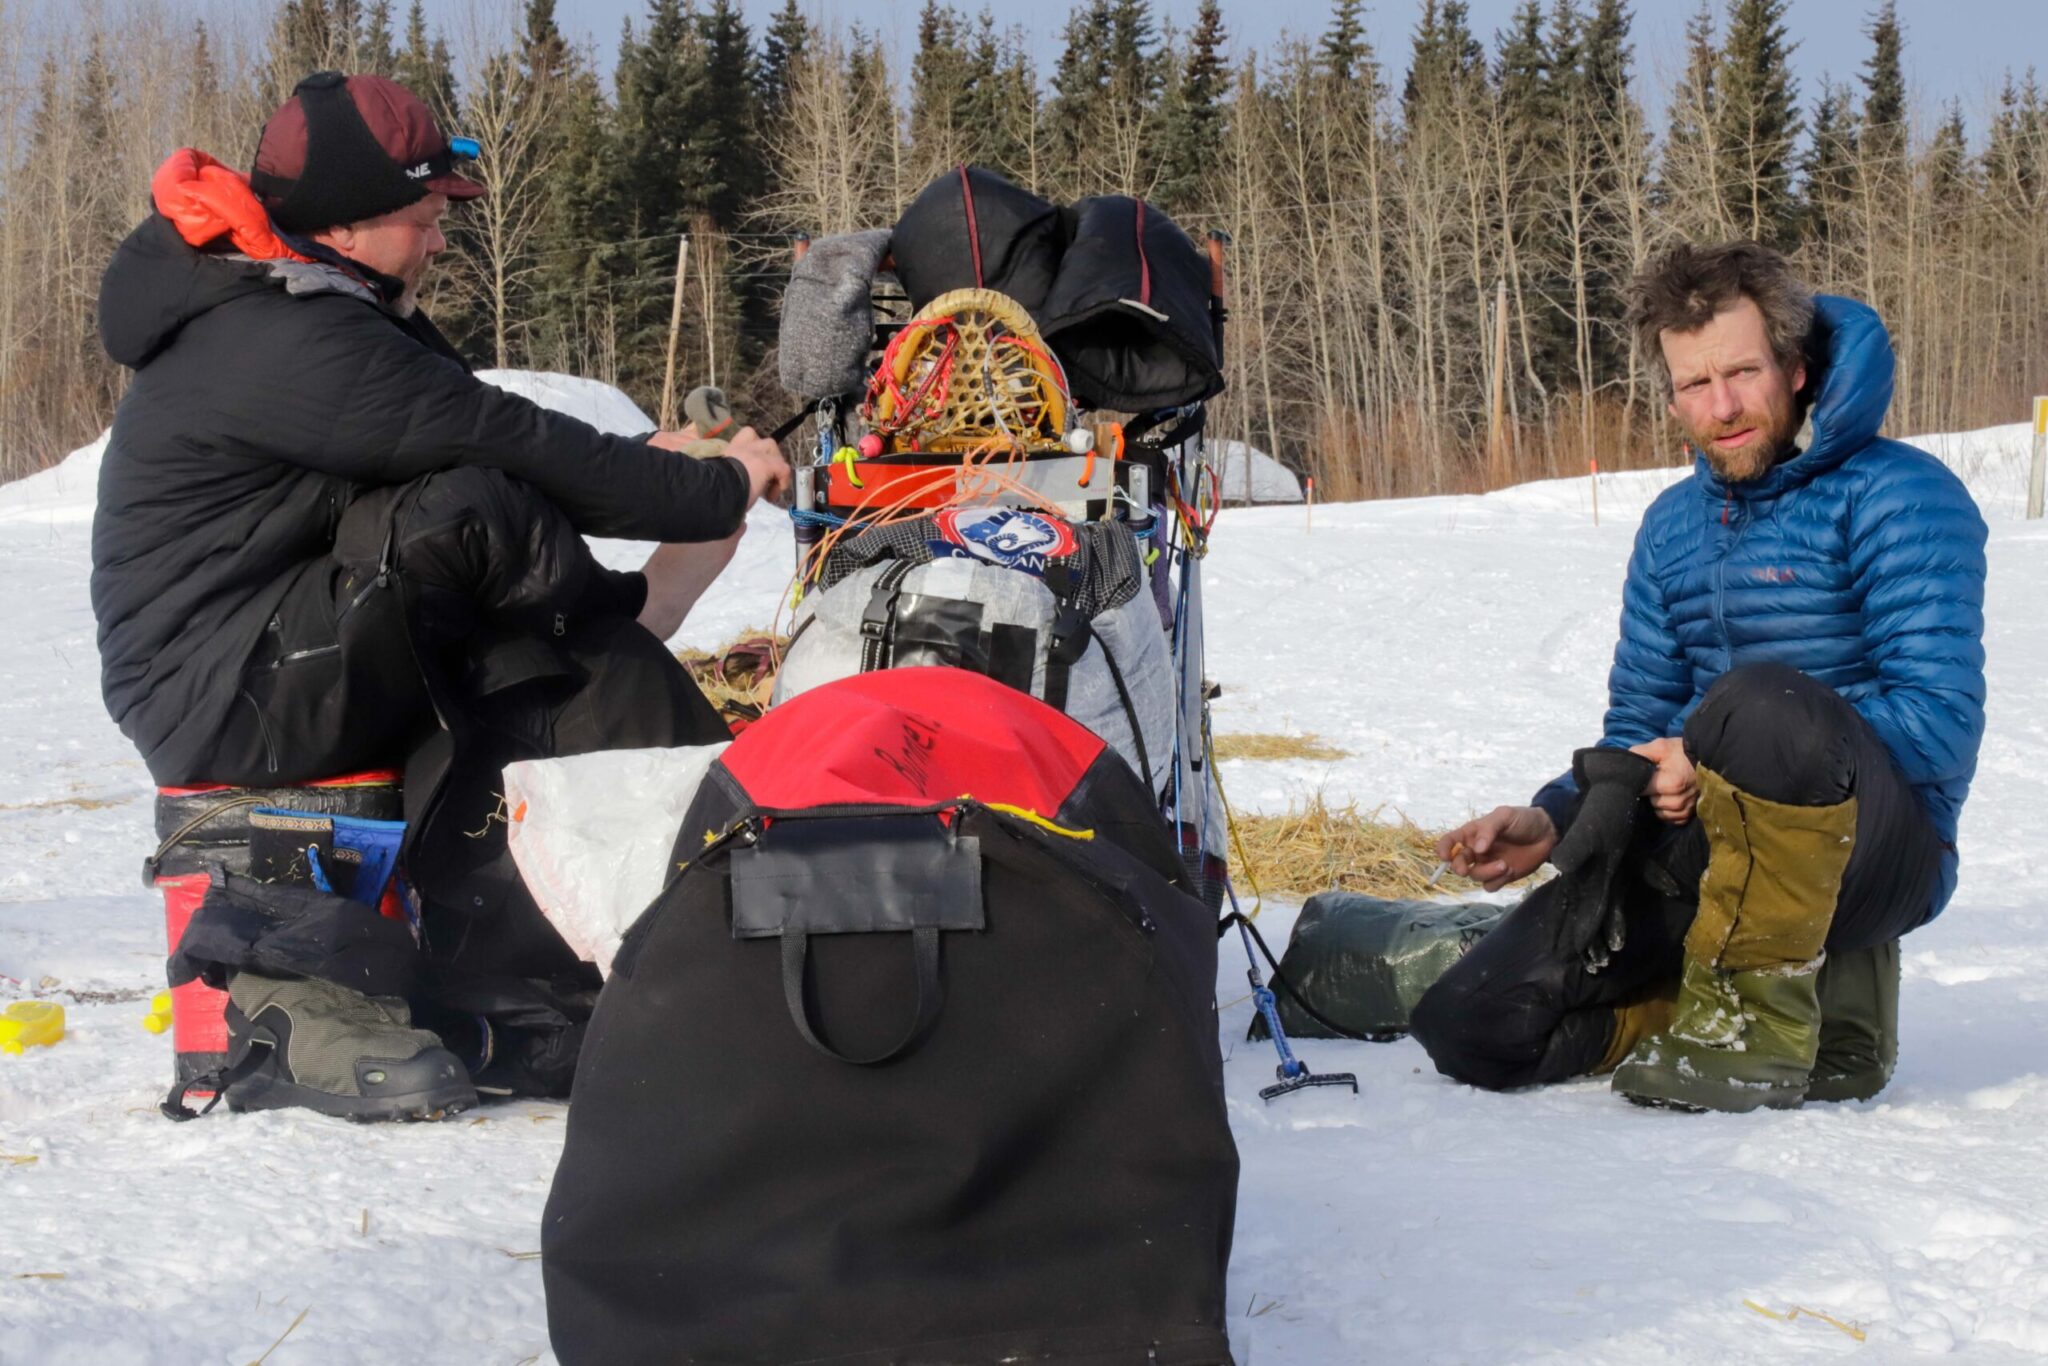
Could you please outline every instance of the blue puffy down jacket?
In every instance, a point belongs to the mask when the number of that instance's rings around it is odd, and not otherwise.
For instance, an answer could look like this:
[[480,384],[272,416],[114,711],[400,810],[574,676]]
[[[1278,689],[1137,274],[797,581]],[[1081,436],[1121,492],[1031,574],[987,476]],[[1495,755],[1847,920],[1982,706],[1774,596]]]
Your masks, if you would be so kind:
[[[1749,484],[1725,485],[1701,457],[1692,477],[1666,490],[1646,512],[1629,561],[1602,745],[1624,747],[1679,733],[1713,681],[1735,666],[1772,661],[1798,668],[1844,695],[1881,738],[1949,848],[1931,917],[1945,905],[1956,885],[1956,825],[1974,773],[1984,728],[1983,609],[1986,527],[1962,481],[1929,454],[1877,435],[1893,393],[1894,360],[1887,331],[1872,308],[1847,299],[1821,295],[1817,310],[1823,373],[1811,414],[1811,442],[1802,452]],[[1569,773],[1546,786],[1534,799],[1562,827],[1577,791]]]

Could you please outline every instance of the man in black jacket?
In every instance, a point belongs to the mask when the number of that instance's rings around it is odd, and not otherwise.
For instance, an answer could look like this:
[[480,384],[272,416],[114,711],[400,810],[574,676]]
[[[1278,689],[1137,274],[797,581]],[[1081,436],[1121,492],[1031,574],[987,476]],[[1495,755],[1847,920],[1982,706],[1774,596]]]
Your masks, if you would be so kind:
[[[118,410],[102,469],[91,575],[107,706],[161,784],[221,783],[273,787],[406,760],[410,861],[430,954],[469,973],[558,980],[578,966],[523,893],[496,838],[463,839],[487,817],[499,766],[513,758],[725,739],[725,728],[661,642],[731,557],[750,505],[783,489],[790,472],[774,443],[746,429],[731,439],[727,457],[698,461],[675,452],[694,432],[622,440],[479,382],[416,304],[449,202],[485,193],[455,171],[457,149],[419,99],[390,80],[321,72],[268,120],[247,180],[194,150],[174,153],[152,181],[153,212],[118,249],[102,284],[99,325],[108,354],[136,372]],[[322,1053],[348,1055],[333,1076],[291,1075],[265,1094],[360,1117],[417,1112],[463,1101],[429,1035],[363,1018],[318,1043]],[[592,559],[584,534],[662,542],[641,573],[612,572]],[[376,1044],[407,1067],[353,1067]],[[229,983],[237,1007],[273,1001]],[[267,1022],[237,1008],[242,1040]],[[304,1016],[321,1003],[297,1002],[305,1064]]]

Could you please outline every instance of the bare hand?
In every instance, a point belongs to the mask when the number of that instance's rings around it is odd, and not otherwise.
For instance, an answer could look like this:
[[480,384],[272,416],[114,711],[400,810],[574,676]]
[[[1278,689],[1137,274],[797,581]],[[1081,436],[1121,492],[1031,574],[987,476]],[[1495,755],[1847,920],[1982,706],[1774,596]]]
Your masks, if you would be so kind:
[[1674,825],[1683,825],[1693,817],[1698,797],[1698,783],[1695,768],[1685,752],[1683,741],[1678,737],[1667,737],[1631,747],[1631,752],[1644,756],[1658,765],[1643,795],[1649,798],[1653,809],[1661,820]]
[[1537,806],[1502,806],[1445,834],[1437,843],[1437,855],[1459,875],[1481,883],[1489,893],[1535,872],[1544,862],[1559,838],[1549,815]]
[[677,452],[685,451],[690,445],[702,439],[700,433],[694,423],[686,423],[681,429],[670,431],[658,431],[645,438],[646,444],[659,449]]
[[736,460],[747,470],[749,481],[749,507],[764,497],[773,502],[783,502],[792,483],[792,472],[777,443],[746,426],[732,436],[726,451],[727,456]]

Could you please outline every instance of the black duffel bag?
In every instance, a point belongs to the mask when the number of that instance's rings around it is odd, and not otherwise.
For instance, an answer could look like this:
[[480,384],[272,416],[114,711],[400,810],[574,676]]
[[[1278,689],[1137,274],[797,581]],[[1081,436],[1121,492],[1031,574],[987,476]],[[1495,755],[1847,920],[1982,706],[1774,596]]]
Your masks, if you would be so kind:
[[1171,838],[1136,777],[1100,740],[1054,709],[983,677],[948,668],[863,674],[793,698],[744,733],[713,769],[679,836],[677,858],[689,860],[627,936],[590,1026],[542,1236],[551,1343],[565,1363],[1229,1363],[1223,1304],[1239,1165],[1225,1114],[1214,1012],[1214,920],[1188,891]]

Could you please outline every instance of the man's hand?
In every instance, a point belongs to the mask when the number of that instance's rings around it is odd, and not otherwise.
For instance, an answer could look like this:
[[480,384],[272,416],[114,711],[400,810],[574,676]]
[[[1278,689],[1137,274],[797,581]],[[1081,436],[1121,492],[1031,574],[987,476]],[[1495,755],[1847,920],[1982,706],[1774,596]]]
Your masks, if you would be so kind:
[[1459,875],[1481,883],[1489,893],[1535,872],[1547,859],[1559,836],[1548,814],[1540,808],[1502,806],[1442,836],[1437,845],[1437,856]]
[[645,438],[646,444],[661,449],[676,452],[684,452],[694,443],[702,439],[701,435],[694,423],[686,423],[681,429],[670,431],[658,431]]
[[750,488],[748,507],[765,497],[772,502],[781,502],[786,496],[792,482],[792,472],[779,447],[773,440],[758,433],[751,427],[744,427],[732,436],[725,454],[738,461],[747,470]]
[[1658,817],[1669,824],[1683,825],[1693,817],[1698,795],[1698,782],[1695,768],[1685,753],[1683,741],[1678,737],[1667,737],[1631,747],[1631,752],[1644,756],[1656,764],[1658,768],[1644,791]]

